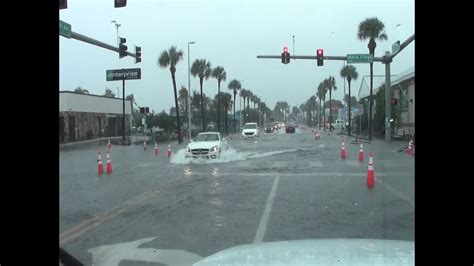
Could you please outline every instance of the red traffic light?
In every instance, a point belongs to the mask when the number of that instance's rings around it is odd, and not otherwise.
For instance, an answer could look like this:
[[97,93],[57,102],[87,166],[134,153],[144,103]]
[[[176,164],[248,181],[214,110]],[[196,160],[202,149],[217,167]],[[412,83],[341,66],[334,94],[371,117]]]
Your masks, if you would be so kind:
[[285,46],[283,50],[284,53],[288,53],[288,47]]
[[317,55],[319,56],[323,56],[323,49],[319,48],[318,50],[317,48]]

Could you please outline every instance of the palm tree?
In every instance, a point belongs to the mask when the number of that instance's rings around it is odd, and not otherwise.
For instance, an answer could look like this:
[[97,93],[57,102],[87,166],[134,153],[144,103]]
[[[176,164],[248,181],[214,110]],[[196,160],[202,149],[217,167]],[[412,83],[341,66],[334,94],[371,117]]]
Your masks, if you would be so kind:
[[80,87],[78,87],[73,91],[76,93],[85,94],[89,94],[89,91],[87,89],[83,89],[83,88],[79,86]]
[[[248,94],[248,90],[244,89],[243,88],[240,92],[240,97],[244,98],[243,99],[243,113],[240,115],[243,115],[244,124],[246,122],[245,115],[245,110],[246,110],[245,106],[246,98]],[[242,110],[241,111],[242,113]]]
[[289,107],[288,103],[285,101],[283,101],[281,105],[282,109],[283,107],[284,113],[284,117],[285,125],[287,121],[285,120],[287,120],[286,117],[287,111]]
[[[187,89],[182,85],[181,84],[181,88],[179,92],[178,101],[181,107],[181,110],[188,114],[188,101],[189,97]],[[188,129],[190,128],[189,121],[188,122]],[[185,106],[185,108],[182,107]]]
[[249,90],[247,92],[247,122],[250,122],[250,110],[249,106],[250,98],[253,97],[253,93]]
[[337,90],[337,88],[335,85],[335,78],[331,76],[329,76],[329,78],[324,80],[323,82],[325,85],[330,94],[329,99],[329,129],[331,132],[332,124],[332,117],[331,113],[332,109],[332,90]]
[[241,90],[241,84],[238,80],[234,79],[228,85],[228,89],[233,90],[234,99],[233,102],[233,117],[234,123],[233,121],[234,127],[234,132],[236,132],[235,114],[235,98],[238,90]]
[[227,93],[223,93],[222,98],[222,103],[224,108],[225,118],[225,131],[227,135],[228,133],[228,112],[232,110],[232,98],[231,94]]
[[[389,39],[385,31],[385,27],[384,23],[380,21],[377,17],[371,17],[373,18],[368,18],[363,21],[359,24],[357,36],[361,41],[369,39],[368,47],[370,55],[374,56],[375,48],[376,48],[376,44],[375,40],[377,39],[381,41]],[[372,140],[372,120],[373,98],[373,62],[370,62],[370,79],[369,114],[369,140]]]
[[115,94],[108,88],[107,87],[103,96],[111,98],[114,98],[115,96]]
[[[318,90],[317,92],[320,103],[320,106],[323,110],[323,128],[325,128],[326,121],[325,118],[325,107],[324,109],[325,96],[327,92],[326,86],[325,88],[323,81],[318,86]],[[320,127],[321,129],[321,118],[319,122]],[[322,106],[321,104],[321,100],[323,104]],[[321,114],[321,109],[320,112]]]
[[190,71],[193,76],[194,77],[198,76],[200,80],[201,105],[202,125],[202,130],[205,130],[204,109],[203,104],[203,90],[202,86],[203,84],[203,80],[206,79],[207,80],[211,74],[211,66],[210,62],[209,62],[204,59],[196,59],[193,63]]
[[[226,79],[226,73],[223,67],[219,66],[217,66],[212,72],[212,77],[216,78],[218,82],[218,95],[220,95],[220,85],[221,81],[225,81]],[[218,97],[218,102],[217,113],[218,115],[217,122],[218,120],[217,125],[218,130],[220,133],[220,97]]]
[[348,123],[349,121],[348,134],[350,137],[351,133],[351,80],[355,80],[358,78],[358,74],[355,67],[351,65],[346,65],[341,69],[340,73],[341,77],[346,78],[348,83]]
[[169,67],[171,75],[173,86],[174,91],[175,105],[177,118],[178,140],[178,144],[182,143],[182,136],[181,132],[179,116],[178,99],[177,93],[175,76],[176,68],[177,63],[182,60],[183,56],[183,50],[178,50],[176,46],[173,46],[166,50],[163,51],[158,59],[158,63],[159,67],[164,68]]
[[312,95],[309,99],[310,106],[309,104],[311,114],[313,118],[315,117],[316,105],[316,96]]

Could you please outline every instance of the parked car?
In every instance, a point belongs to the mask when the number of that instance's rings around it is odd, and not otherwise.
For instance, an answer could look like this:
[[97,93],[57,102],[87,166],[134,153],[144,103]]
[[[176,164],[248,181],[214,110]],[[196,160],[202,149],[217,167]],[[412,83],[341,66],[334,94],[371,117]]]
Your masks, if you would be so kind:
[[226,139],[222,137],[219,132],[204,132],[198,134],[185,149],[185,158],[196,158],[215,159],[219,158],[222,151],[224,150],[228,150],[228,143]]

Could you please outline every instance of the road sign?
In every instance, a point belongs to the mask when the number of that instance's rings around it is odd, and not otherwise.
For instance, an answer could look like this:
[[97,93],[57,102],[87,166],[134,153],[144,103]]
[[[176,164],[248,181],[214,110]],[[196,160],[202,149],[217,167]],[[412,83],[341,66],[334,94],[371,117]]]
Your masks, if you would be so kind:
[[139,68],[133,68],[131,69],[122,69],[110,70],[106,70],[106,80],[109,81],[122,80],[137,79],[141,79],[141,69]]
[[59,21],[59,34],[67,38],[71,38],[72,26],[69,24],[60,20]]
[[346,59],[348,64],[359,63],[372,63],[373,61],[373,56],[369,54],[347,54],[347,59]]

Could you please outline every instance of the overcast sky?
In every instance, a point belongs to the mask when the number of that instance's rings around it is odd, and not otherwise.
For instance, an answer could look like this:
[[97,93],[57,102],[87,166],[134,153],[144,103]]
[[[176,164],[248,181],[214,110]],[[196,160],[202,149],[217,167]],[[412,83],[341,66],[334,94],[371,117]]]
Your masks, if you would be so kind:
[[[375,56],[382,56],[385,51],[391,51],[392,43],[399,40],[403,41],[414,33],[414,0],[354,0],[249,0],[128,0],[125,8],[113,8],[113,0],[68,0],[68,8],[59,11],[60,19],[72,25],[73,31],[112,45],[117,45],[115,25],[110,22],[115,19],[120,25],[118,34],[127,39],[128,50],[134,54],[134,45],[142,46],[142,62],[136,65],[131,57],[119,59],[117,53],[73,39],[59,37],[60,47],[60,90],[73,90],[80,85],[92,94],[103,94],[107,86],[117,94],[117,87],[122,92],[122,81],[106,81],[106,69],[141,67],[142,79],[126,81],[126,95],[133,93],[139,106],[148,106],[156,112],[170,109],[174,104],[171,76],[169,70],[157,67],[157,60],[162,51],[174,45],[184,52],[184,59],[177,64],[176,79],[178,89],[188,84],[187,64],[188,60],[187,43],[192,40],[197,43],[190,46],[191,63],[198,58],[203,58],[211,62],[212,67],[223,66],[227,73],[227,81],[221,84],[221,90],[229,92],[227,86],[231,79],[241,80],[244,89],[248,89],[261,98],[272,109],[277,101],[287,101],[290,106],[299,105],[315,94],[317,85],[330,75],[335,76],[338,89],[333,94],[333,99],[343,99],[344,81],[339,74],[344,62],[324,60],[324,66],[316,67],[316,60],[291,60],[290,64],[284,66],[279,59],[257,59],[256,55],[280,55],[285,44],[293,54],[292,36],[295,35],[295,55],[315,55],[317,48],[323,48],[325,56],[342,56],[355,53],[368,53],[368,41],[360,41],[356,36],[359,23],[366,18],[376,16],[385,24],[388,41],[377,41]],[[414,42],[413,42],[396,57],[391,65],[391,74],[397,74],[414,65]],[[357,96],[363,75],[369,75],[369,64],[354,64],[360,77],[352,83],[351,95]],[[203,91],[209,96],[217,95],[217,79],[204,80]],[[374,74],[384,74],[385,66],[380,63],[374,63]],[[191,89],[199,91],[199,79],[191,77]],[[240,103],[237,97],[236,111]]]

